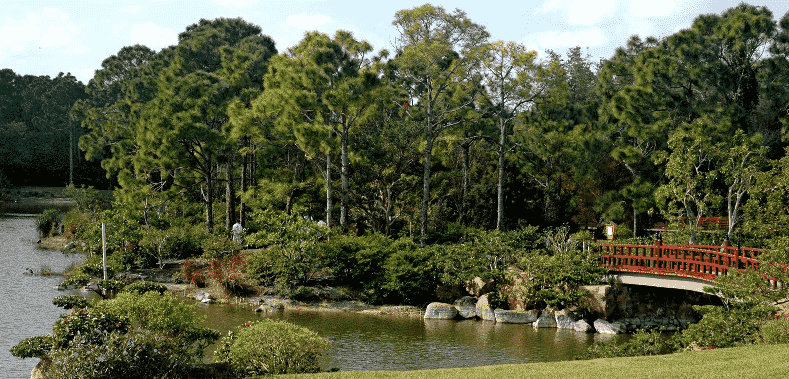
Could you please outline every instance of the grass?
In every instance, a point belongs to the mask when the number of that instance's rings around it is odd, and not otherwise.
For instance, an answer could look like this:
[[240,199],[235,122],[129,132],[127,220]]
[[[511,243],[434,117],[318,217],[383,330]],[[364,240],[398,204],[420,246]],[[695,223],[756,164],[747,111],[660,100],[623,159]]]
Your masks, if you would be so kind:
[[292,375],[283,375],[277,377],[302,379],[317,378],[431,378],[460,378],[465,379],[488,378],[603,378],[607,379],[654,378],[690,378],[694,379],[713,378],[789,378],[789,345],[752,345],[743,347],[697,351],[691,351],[668,355],[644,357],[599,359],[593,360],[489,366],[465,368],[411,371],[344,372]]

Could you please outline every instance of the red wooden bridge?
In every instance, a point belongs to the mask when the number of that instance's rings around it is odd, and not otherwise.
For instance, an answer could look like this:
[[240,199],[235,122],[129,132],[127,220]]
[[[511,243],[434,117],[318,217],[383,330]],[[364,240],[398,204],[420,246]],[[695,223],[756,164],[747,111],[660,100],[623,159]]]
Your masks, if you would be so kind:
[[[759,269],[759,256],[764,250],[731,246],[727,242],[720,246],[690,245],[664,245],[658,240],[652,245],[602,244],[598,246],[603,255],[601,263],[625,283],[701,291],[703,287],[713,283],[718,275],[726,275],[729,270],[743,271],[747,268]],[[773,286],[781,286],[774,278],[768,278]]]

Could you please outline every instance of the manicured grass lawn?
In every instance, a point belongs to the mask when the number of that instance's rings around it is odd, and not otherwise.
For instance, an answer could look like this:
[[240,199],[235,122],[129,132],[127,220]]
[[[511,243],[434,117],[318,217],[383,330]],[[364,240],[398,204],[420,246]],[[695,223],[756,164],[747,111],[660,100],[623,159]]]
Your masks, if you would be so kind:
[[344,372],[277,376],[285,378],[429,378],[459,378],[464,379],[487,378],[601,378],[605,379],[656,378],[674,379],[679,378],[789,378],[789,345],[756,345],[736,348],[710,350],[649,357],[621,358],[507,365],[468,368],[412,371]]

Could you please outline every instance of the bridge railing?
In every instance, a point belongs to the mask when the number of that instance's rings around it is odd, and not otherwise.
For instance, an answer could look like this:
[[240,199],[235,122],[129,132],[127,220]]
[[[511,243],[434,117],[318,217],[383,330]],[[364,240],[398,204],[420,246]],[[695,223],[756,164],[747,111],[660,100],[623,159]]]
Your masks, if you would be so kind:
[[[693,278],[713,283],[717,276],[727,274],[729,270],[737,270],[741,272],[748,268],[759,270],[759,255],[764,252],[758,249],[737,247],[729,245],[727,240],[722,246],[692,245],[664,245],[658,240],[652,245],[606,244],[598,245],[602,255],[602,265],[613,271],[621,271]],[[768,278],[773,286],[779,285],[774,278]]]

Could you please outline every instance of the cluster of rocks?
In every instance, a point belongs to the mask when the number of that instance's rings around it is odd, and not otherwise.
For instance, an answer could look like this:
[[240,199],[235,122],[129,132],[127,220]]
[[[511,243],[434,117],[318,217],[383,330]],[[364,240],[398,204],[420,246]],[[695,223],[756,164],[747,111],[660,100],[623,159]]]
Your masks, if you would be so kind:
[[198,292],[195,296],[195,300],[199,301],[200,302],[208,304],[216,302],[216,298],[213,294],[206,292]]
[[427,319],[478,319],[499,322],[499,323],[530,324],[537,328],[549,328],[572,329],[583,332],[592,332],[596,330],[601,333],[620,333],[624,331],[623,326],[612,326],[604,320],[596,320],[593,328],[586,319],[577,319],[575,314],[568,309],[558,310],[550,307],[541,311],[536,309],[523,311],[517,310],[494,309],[490,306],[487,294],[479,297],[466,296],[459,299],[453,304],[436,302],[429,304],[423,317]]

